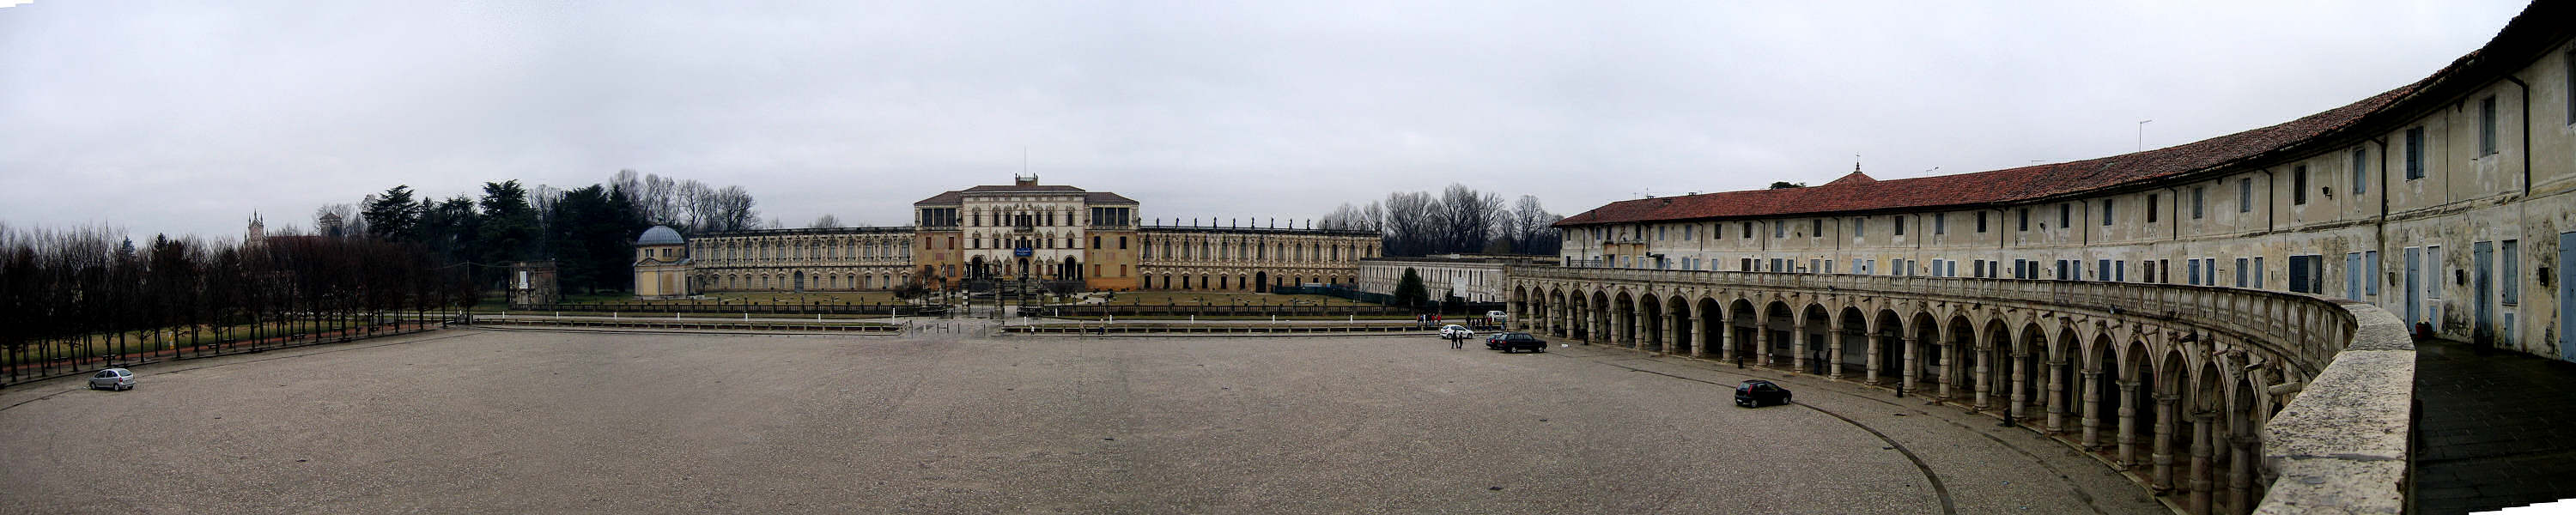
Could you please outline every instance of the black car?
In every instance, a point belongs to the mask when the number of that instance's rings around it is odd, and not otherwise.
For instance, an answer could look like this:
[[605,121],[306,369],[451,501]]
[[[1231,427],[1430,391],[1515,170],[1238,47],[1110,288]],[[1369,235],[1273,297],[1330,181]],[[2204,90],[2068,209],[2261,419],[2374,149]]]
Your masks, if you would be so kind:
[[1766,380],[1744,380],[1737,387],[1735,397],[1737,405],[1743,407],[1758,407],[1768,404],[1788,404],[1792,403],[1790,391]]
[[1500,350],[1509,353],[1521,350],[1536,351],[1542,351],[1546,349],[1547,342],[1527,333],[1517,332],[1505,332],[1491,336],[1486,341],[1489,349]]

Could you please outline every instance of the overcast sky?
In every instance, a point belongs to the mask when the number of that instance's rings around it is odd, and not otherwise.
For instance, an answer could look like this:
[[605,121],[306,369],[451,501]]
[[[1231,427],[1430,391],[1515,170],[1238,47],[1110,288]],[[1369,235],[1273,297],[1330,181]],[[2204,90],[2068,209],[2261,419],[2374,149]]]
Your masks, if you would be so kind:
[[2167,146],[2287,121],[2418,80],[2486,41],[2524,6],[2517,2],[1669,2],[1643,3],[1179,2],[661,3],[137,1],[44,0],[0,10],[0,221],[17,228],[109,223],[140,237],[163,232],[237,238],[249,213],[309,228],[313,209],[401,184],[444,198],[505,178],[565,187],[597,183],[622,168],[749,188],[764,215],[799,227],[823,214],[875,225],[908,225],[908,203],[951,189],[1008,182],[1024,165],[1046,182],[1120,193],[1143,202],[1144,218],[1315,218],[1337,205],[1458,182],[1511,197],[1529,193],[1568,216],[1620,198],[1756,188],[1778,179],[1820,184],[1852,170],[1854,153],[1878,179],[1988,170],[2133,152],[2143,119],[2145,146]]

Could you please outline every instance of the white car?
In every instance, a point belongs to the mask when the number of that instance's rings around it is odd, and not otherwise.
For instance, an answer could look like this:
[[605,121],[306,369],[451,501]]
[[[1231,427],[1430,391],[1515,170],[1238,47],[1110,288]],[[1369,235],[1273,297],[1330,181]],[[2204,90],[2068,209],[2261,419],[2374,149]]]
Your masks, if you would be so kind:
[[1444,338],[1472,338],[1474,334],[1471,330],[1461,325],[1455,324],[1447,324],[1440,327],[1440,336]]
[[112,368],[102,370],[93,375],[87,382],[90,389],[107,389],[119,391],[132,389],[136,384],[135,375],[126,369],[120,368]]
[[1494,310],[1496,311],[1489,311],[1486,315],[1486,317],[1497,323],[1508,322],[1508,314],[1504,311]]

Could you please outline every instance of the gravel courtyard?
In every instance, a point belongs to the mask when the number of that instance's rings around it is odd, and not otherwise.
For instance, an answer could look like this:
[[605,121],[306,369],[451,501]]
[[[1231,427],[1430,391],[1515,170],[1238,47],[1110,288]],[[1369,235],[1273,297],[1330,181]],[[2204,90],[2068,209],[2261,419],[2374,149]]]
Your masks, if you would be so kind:
[[[1984,418],[1841,384],[1583,345],[1530,355],[1454,349],[1433,337],[1173,338],[963,338],[937,333],[895,337],[710,335],[451,330],[406,337],[141,367],[134,392],[85,391],[76,377],[0,391],[0,513],[1892,513],[2163,513],[2140,487],[2058,444]],[[1757,376],[1794,388],[1799,405],[1739,410],[1726,385]]]

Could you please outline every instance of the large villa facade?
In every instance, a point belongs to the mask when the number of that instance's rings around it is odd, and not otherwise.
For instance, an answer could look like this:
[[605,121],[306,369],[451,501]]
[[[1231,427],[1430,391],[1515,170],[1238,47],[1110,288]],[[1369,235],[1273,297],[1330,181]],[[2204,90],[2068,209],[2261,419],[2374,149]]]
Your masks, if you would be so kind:
[[2576,361],[2576,328],[2566,310],[2576,284],[2565,263],[2576,256],[2576,103],[2576,55],[2563,19],[2535,19],[2528,13],[2486,47],[2413,84],[2298,120],[2167,148],[2086,160],[1973,173],[1878,181],[1857,170],[1824,186],[1651,198],[1612,203],[1560,221],[1568,267],[1940,277],[2197,285],[2305,293],[2371,303],[2444,337]]
[[987,185],[946,192],[915,203],[913,226],[755,230],[712,233],[685,238],[666,228],[657,227],[638,240],[637,290],[639,297],[671,297],[722,291],[881,291],[907,284],[957,288],[979,280],[1052,281],[1100,291],[1166,290],[1260,292],[1276,286],[1355,283],[1360,259],[1377,256],[1379,240],[1375,232],[1287,228],[1202,225],[1145,225],[1139,202],[1111,192],[1094,192],[1071,186],[1039,184],[1035,176],[1025,176],[1008,185]]

